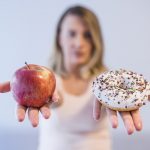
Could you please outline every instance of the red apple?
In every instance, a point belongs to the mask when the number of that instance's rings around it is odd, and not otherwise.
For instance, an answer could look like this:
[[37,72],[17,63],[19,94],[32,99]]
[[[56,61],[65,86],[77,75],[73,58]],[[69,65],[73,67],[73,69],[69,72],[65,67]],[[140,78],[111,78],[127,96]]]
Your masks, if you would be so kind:
[[25,64],[27,65],[17,70],[14,74],[10,85],[13,96],[17,102],[21,105],[29,107],[40,107],[44,105],[52,96],[55,89],[56,83],[55,77],[52,71],[45,67],[33,64]]

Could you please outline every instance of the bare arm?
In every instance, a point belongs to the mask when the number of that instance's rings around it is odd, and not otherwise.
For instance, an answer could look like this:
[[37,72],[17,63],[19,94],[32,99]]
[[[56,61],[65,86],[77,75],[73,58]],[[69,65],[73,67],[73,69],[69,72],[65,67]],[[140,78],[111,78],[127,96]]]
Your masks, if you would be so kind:
[[7,82],[1,83],[0,84],[0,93],[3,93],[11,91],[10,90],[10,82],[8,80]]

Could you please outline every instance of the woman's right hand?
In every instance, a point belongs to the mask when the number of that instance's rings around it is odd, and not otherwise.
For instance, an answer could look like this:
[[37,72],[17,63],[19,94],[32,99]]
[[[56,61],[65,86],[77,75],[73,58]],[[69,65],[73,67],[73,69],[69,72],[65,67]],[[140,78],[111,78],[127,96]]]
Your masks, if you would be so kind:
[[[46,119],[48,119],[50,116],[50,106],[53,102],[57,102],[58,100],[58,95],[56,91],[55,91],[52,97],[52,99],[50,99],[48,103],[47,103],[41,107],[40,108],[28,107],[23,106],[18,104],[17,107],[16,112],[17,118],[19,122],[22,122],[25,118],[26,113],[28,113],[28,117],[33,127],[34,127],[38,126],[39,122],[39,112],[41,112],[42,116]],[[10,91],[10,83],[9,81],[1,84],[0,85],[0,93],[5,93]]]
[[18,104],[17,106],[17,110],[16,114],[19,122],[22,122],[25,118],[26,112],[28,115],[29,121],[30,121],[33,127],[37,127],[39,123],[39,111],[45,119],[48,119],[49,118],[51,114],[50,110],[50,106],[53,102],[57,102],[58,100],[58,96],[56,92],[55,91],[52,97],[52,99],[50,99],[48,103],[47,103],[41,107],[40,108],[30,107],[26,107]]

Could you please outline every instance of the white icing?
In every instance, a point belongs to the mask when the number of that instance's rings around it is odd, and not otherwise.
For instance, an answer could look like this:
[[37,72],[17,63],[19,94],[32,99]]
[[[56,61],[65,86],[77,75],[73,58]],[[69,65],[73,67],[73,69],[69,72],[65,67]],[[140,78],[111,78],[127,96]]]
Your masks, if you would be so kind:
[[93,92],[98,99],[103,103],[104,103],[112,108],[117,109],[129,109],[131,110],[146,104],[148,101],[148,95],[150,95],[150,83],[147,82],[142,75],[140,75],[131,71],[123,70],[124,69],[120,69],[118,70],[106,72],[98,76],[93,83]]

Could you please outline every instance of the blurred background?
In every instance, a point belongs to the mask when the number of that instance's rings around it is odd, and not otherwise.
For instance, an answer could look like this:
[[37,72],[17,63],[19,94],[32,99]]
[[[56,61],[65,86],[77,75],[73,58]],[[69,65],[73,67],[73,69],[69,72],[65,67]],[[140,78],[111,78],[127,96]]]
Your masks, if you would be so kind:
[[[150,82],[150,69],[149,65],[150,53],[150,0],[121,0],[104,0],[106,1],[99,0],[95,1],[91,0],[87,1],[72,0],[68,1],[64,0],[57,0],[53,1],[47,0],[42,1],[34,0],[30,1],[28,0],[24,1],[14,0],[0,0],[0,75],[0,83],[4,81],[11,80],[12,75],[16,69],[24,65],[24,62],[33,63],[43,65],[47,65],[50,51],[53,47],[53,42],[55,27],[60,16],[64,10],[70,6],[79,4],[87,7],[94,11],[98,17],[102,28],[105,46],[105,63],[110,69],[123,68],[130,69],[143,74]],[[36,150],[38,142],[38,128],[33,128],[26,117],[25,121],[22,123],[17,122],[15,111],[16,103],[13,99],[11,93],[1,94],[0,95],[0,150]],[[150,145],[149,141],[150,137],[150,104],[149,104],[141,109],[141,114],[143,121],[143,130],[140,132],[135,132],[132,136],[127,135],[126,131],[120,118],[118,129],[111,129],[114,150],[134,150],[132,149],[141,150],[149,150]]]

